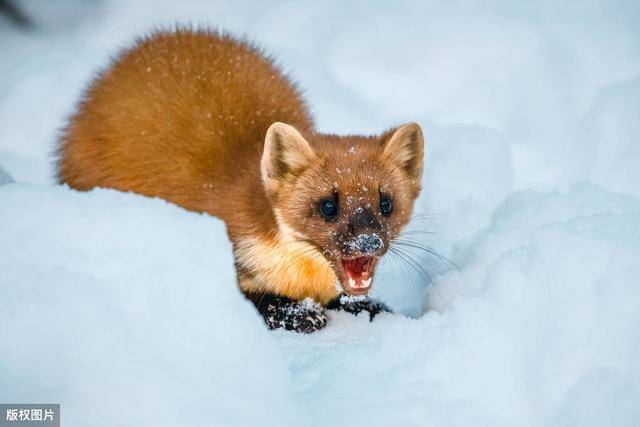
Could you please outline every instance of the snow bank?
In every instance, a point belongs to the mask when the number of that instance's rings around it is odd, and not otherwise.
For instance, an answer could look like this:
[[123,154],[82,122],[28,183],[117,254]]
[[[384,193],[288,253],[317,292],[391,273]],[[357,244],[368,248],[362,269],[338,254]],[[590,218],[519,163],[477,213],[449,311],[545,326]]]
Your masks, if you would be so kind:
[[600,92],[589,111],[580,122],[583,127],[578,135],[588,147],[592,148],[589,159],[592,165],[591,180],[616,191],[633,194],[640,197],[640,121],[640,77],[633,80],[609,86]]
[[640,200],[581,185],[564,194],[528,192],[515,194],[496,212],[490,226],[459,250],[460,271],[438,276],[426,299],[427,313],[418,321],[387,314],[371,325],[364,319],[341,315],[331,320],[335,325],[314,337],[278,336],[289,357],[298,393],[319,421],[315,425],[340,425],[535,426],[546,425],[569,426],[637,426],[640,422],[640,335],[636,327],[640,324],[640,262]]
[[[209,217],[190,213],[164,202],[107,190],[79,193],[64,188],[19,184],[0,186],[0,355],[0,402],[60,402],[65,425],[137,425],[223,425],[233,418],[235,425],[286,425],[296,414],[289,407],[288,376],[277,349],[256,313],[236,289],[231,251],[222,223]],[[278,419],[264,419],[262,415],[275,407],[284,409]]]
[[61,401],[68,425],[82,425],[88,414],[107,413],[102,424],[202,425],[203,413],[212,424],[255,425],[287,425],[304,413],[304,425],[525,425],[635,426],[640,420],[640,369],[636,362],[640,356],[640,294],[637,283],[640,271],[640,200],[581,185],[566,193],[521,192],[510,197],[493,216],[490,226],[453,252],[461,271],[438,276],[426,299],[426,314],[417,320],[397,315],[383,315],[375,322],[342,313],[332,314],[328,329],[307,337],[278,331],[271,340],[256,314],[233,287],[232,261],[222,225],[212,218],[187,212],[163,202],[106,190],[78,193],[62,188],[12,184],[0,188],[1,277],[0,348],[2,359],[1,401]]

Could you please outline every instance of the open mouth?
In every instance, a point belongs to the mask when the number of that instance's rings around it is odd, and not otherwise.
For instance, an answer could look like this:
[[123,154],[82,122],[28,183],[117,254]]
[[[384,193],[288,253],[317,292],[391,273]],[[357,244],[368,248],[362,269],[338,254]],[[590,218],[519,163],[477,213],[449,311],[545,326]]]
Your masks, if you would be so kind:
[[343,282],[343,287],[348,294],[357,295],[361,295],[365,294],[370,290],[371,286],[374,263],[374,257],[358,257],[356,258],[342,258],[341,263],[346,276]]

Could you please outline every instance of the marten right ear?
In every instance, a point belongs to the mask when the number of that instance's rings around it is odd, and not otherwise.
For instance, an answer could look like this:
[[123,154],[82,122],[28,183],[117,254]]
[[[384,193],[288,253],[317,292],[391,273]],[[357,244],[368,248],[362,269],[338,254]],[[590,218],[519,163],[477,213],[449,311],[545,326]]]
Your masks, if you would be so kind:
[[261,172],[263,182],[266,188],[276,190],[274,187],[281,180],[298,176],[300,172],[317,160],[317,156],[307,141],[294,127],[280,122],[276,122],[271,125],[267,131],[265,141],[263,154],[261,162]]

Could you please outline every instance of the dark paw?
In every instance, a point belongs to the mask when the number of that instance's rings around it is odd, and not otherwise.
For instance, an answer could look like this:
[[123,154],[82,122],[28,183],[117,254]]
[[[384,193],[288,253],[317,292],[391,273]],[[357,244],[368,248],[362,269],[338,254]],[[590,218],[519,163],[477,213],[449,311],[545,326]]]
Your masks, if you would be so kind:
[[267,326],[271,329],[282,329],[295,331],[301,333],[311,333],[323,328],[327,323],[327,317],[324,308],[319,304],[309,299],[297,301],[271,294],[267,294],[260,297],[248,296],[255,304],[259,312],[263,317]]
[[370,321],[377,315],[383,312],[393,313],[391,309],[383,303],[371,299],[367,297],[354,297],[346,295],[342,295],[330,302],[327,307],[329,309],[345,311],[357,315],[364,311],[369,313]]

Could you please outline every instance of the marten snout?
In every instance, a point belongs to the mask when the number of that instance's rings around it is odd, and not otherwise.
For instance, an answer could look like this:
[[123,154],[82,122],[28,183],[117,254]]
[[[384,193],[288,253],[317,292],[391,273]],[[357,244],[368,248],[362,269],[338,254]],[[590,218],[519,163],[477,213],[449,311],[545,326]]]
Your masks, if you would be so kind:
[[375,233],[369,234],[361,234],[356,237],[354,244],[355,248],[364,254],[370,256],[377,255],[384,247],[384,243],[382,239],[379,235]]
[[347,226],[345,232],[337,237],[342,246],[342,250],[343,256],[351,257],[354,256],[366,256],[371,257],[376,256],[380,256],[384,253],[386,232],[384,233],[382,225],[376,218],[374,213],[370,208],[357,207],[352,215],[348,216]]

